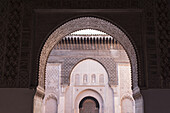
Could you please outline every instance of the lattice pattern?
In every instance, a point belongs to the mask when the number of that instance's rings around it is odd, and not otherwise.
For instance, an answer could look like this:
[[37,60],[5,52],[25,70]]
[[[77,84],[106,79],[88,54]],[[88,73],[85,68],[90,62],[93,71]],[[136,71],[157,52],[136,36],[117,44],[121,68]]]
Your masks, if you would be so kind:
[[[151,0],[144,0],[142,5],[143,5],[144,10],[145,22],[146,23],[145,27],[146,31],[145,29],[146,36],[145,34],[146,38],[146,49],[143,51],[146,51],[147,57],[147,66],[148,70],[147,70],[146,74],[148,74],[148,84],[149,82],[148,87],[152,88],[155,87],[160,87],[160,76],[158,74],[158,69],[157,64],[158,66],[157,62],[158,60],[157,51],[157,47],[155,32],[155,20],[154,22],[155,16],[153,12],[155,11],[155,1]],[[146,81],[145,79],[147,78],[145,78],[142,83],[142,79],[145,77],[139,77],[140,85],[144,85],[146,84],[147,86],[146,82],[145,84],[142,84]],[[144,64],[143,63],[143,68],[145,68]]]
[[[71,57],[72,58],[67,57],[69,58],[65,58],[63,63],[61,67],[62,73],[61,80],[61,84],[69,84],[70,82],[69,77],[70,79],[69,75],[70,77],[71,72],[75,65],[79,63],[81,60],[86,59],[88,58],[86,57],[73,57],[75,58]],[[113,58],[106,58],[105,58],[96,57],[91,59],[94,59],[100,62],[105,68],[108,74],[109,78],[109,84],[113,85],[117,85],[118,83],[118,79],[116,75],[117,75],[116,72],[116,65]]]
[[59,86],[59,81],[60,67],[59,65],[49,64],[47,64],[46,71],[46,86],[45,84],[46,90],[58,90]]
[[4,65],[4,61],[5,47],[5,41],[6,31],[7,17],[7,10],[8,2],[5,0],[1,0],[0,3],[0,84],[2,84],[3,80],[3,75]]
[[31,62],[30,61],[31,57],[30,53],[31,55],[31,43],[30,45],[31,41],[30,36],[30,32],[29,28],[23,28],[22,37],[21,45],[20,60],[20,64],[19,79],[19,87],[28,87],[29,83],[30,75],[29,76],[31,69],[30,71],[30,66]]
[[170,21],[169,23],[168,14],[168,1],[166,0],[158,0],[157,3],[157,18],[158,16],[157,20],[158,34],[159,41],[160,59],[160,70],[161,74],[160,72],[163,81],[162,83],[162,87],[168,88],[169,86],[170,88],[170,66],[169,62],[170,57],[168,56],[170,56],[170,52],[167,50],[170,49],[170,36],[169,32],[170,30],[168,29],[169,25]]
[[9,15],[8,19],[7,32],[6,39],[7,45],[6,43],[5,66],[5,70],[4,77],[6,81],[6,85],[9,86],[14,87],[16,86],[18,81],[16,80],[18,75],[19,67],[19,59],[20,45],[21,31],[22,11],[22,2],[19,0],[10,0],[9,3],[9,8],[8,15]]
[[[2,0],[0,3],[0,22],[1,26],[0,33],[0,54],[1,52],[0,59],[0,75],[1,81],[3,81],[4,82],[0,84],[4,86],[16,87],[18,84],[17,85],[18,79],[17,80],[19,68],[18,70],[19,59],[20,45],[21,31],[22,11],[22,4],[21,0]],[[7,49],[4,49],[5,48]]]

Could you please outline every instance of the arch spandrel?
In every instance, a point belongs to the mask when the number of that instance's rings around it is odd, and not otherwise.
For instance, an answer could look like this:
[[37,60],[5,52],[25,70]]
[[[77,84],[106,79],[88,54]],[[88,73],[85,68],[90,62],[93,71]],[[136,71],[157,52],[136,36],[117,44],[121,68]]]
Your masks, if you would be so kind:
[[[70,79],[69,81],[70,75],[75,66],[82,61],[87,59],[91,59],[96,61],[100,63],[105,69],[108,75],[109,83],[109,85],[118,85],[118,77],[116,73],[116,64],[113,58],[102,58],[94,57],[96,58],[92,57],[94,58],[80,57],[75,58],[77,57],[73,58],[66,58],[63,63],[62,68],[62,77],[61,84],[64,85],[69,85],[70,83]],[[68,66],[69,65],[66,65],[69,63],[69,64],[73,64]]]
[[113,37],[118,41],[119,41],[126,51],[128,55],[131,62],[132,71],[133,85],[134,88],[138,86],[137,69],[137,60],[134,47],[133,46],[128,37],[116,26],[104,20],[92,17],[83,17],[81,18],[75,19],[68,22],[63,25],[55,30],[49,37],[45,43],[45,44],[41,52],[39,66],[39,87],[44,88],[45,69],[46,64],[48,57],[48,56],[50,53],[50,52],[56,43],[65,36],[71,33],[81,29],[93,29],[105,32],[106,33]]

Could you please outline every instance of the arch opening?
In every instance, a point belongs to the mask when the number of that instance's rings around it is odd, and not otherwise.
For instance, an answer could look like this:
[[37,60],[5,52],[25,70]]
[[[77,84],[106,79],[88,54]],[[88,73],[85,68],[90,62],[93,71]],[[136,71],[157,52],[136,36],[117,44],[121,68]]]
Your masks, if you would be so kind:
[[80,101],[79,105],[79,109],[83,107],[84,102],[88,101],[86,100],[91,100],[95,103],[95,107],[99,109],[100,108],[99,103],[94,97],[88,96],[84,98]]
[[84,98],[83,98],[80,103],[79,106],[79,112],[82,113],[86,113],[84,112],[89,113],[99,113],[99,105],[98,101],[93,97],[89,96]]
[[[133,91],[134,99],[139,99],[139,98],[134,97],[137,95],[140,95],[140,100],[142,101],[142,97],[141,97],[139,88],[138,87],[138,81],[137,74],[138,76],[137,69],[137,60],[135,50],[132,44],[124,32],[122,32],[119,28],[112,24],[104,20],[98,19],[99,18],[87,17],[81,17],[83,18],[76,19],[69,22],[68,22],[55,30],[49,37],[46,42],[42,50],[40,58],[39,77],[39,83],[37,89],[36,96],[35,94],[34,101],[35,104],[34,109],[35,107],[34,113],[40,113],[35,109],[41,109],[41,105],[36,106],[37,99],[38,101],[42,101],[45,93],[45,75],[46,63],[48,59],[48,54],[49,56],[50,52],[55,45],[57,43],[64,37],[69,34],[76,31],[83,29],[94,29],[105,32],[106,33],[115,38],[125,49],[129,58],[131,65],[130,63],[131,66],[133,86]],[[111,41],[108,38],[105,42],[100,39],[95,43],[100,43],[105,44]],[[89,42],[84,44],[89,44],[94,41],[91,37],[90,39],[87,39],[87,42]],[[72,44],[76,44],[77,42],[76,41],[80,42],[82,41],[80,40],[72,41],[72,38],[70,41],[74,43]],[[139,110],[141,111],[134,111],[137,113],[142,111],[142,109]],[[136,107],[135,110],[140,106],[134,106]],[[66,85],[65,83],[61,83],[62,85]],[[94,76],[91,78],[95,78]],[[61,77],[61,79],[65,79],[63,78]],[[140,104],[136,104],[134,105],[138,105]],[[67,80],[64,81],[68,82]],[[108,47],[107,45],[106,48]],[[137,102],[136,100],[134,101]]]

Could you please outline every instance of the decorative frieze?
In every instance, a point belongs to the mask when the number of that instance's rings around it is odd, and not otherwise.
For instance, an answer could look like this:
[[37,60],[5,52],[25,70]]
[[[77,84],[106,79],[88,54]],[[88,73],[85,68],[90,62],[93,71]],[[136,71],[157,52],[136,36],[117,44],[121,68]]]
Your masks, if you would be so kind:
[[55,45],[54,49],[59,50],[107,50],[114,49],[119,50],[123,49],[123,48],[117,40],[110,36],[106,34],[107,35],[69,35],[63,38]]

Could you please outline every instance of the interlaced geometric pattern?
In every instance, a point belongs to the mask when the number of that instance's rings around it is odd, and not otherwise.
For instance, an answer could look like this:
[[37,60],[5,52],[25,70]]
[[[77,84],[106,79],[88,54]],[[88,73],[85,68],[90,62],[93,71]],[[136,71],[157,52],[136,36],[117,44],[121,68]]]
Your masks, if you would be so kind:
[[168,18],[168,1],[166,0],[158,0],[157,3],[157,9],[156,7],[157,11],[157,25],[158,31],[159,47],[160,63],[160,72],[162,79],[162,87],[169,88],[170,86],[170,61],[169,63],[170,59],[170,32],[169,34],[170,30],[167,28],[169,28],[169,24],[170,22]]
[[[85,59],[90,58],[90,57],[66,57],[68,58],[64,58],[64,61],[61,66],[61,74],[62,72],[61,76],[62,74],[61,79],[61,84],[65,85],[64,84],[68,85],[70,82],[70,80],[69,80],[71,72],[75,65],[79,63],[81,61]],[[118,84],[118,79],[116,75],[117,71],[116,73],[116,64],[113,58],[109,57],[103,58],[105,57],[92,57],[92,59],[99,61],[105,68],[109,76],[109,84],[116,85]]]
[[50,91],[54,90],[57,91],[59,87],[59,81],[60,67],[59,65],[51,64],[47,64],[46,69],[46,81],[45,85],[46,83],[45,87],[46,85],[46,90],[50,90]]
[[19,66],[19,61],[20,43],[21,34],[22,16],[22,2],[19,0],[11,0],[7,2],[9,2],[9,6],[8,15],[9,15],[8,20],[7,28],[6,43],[7,41],[6,46],[5,63],[5,70],[4,77],[6,81],[6,85],[9,86],[14,87],[19,84],[17,82],[17,80],[16,80],[18,76]]
[[[0,56],[0,78],[1,78],[3,82],[2,84],[5,86],[15,87],[18,86],[18,81],[17,77],[18,77],[19,66],[19,62],[20,44],[22,19],[22,4],[21,0],[2,0],[0,3],[0,24],[2,25],[0,31],[0,49],[1,47],[0,51],[1,55]],[[2,71],[3,69],[3,73]]]
[[4,61],[5,47],[5,42],[6,30],[7,18],[6,20],[7,16],[7,10],[8,2],[5,0],[1,0],[0,3],[0,84],[4,84],[2,83],[3,81],[3,75],[4,65]]
[[[154,22],[155,16],[153,12],[154,12],[155,5],[155,1],[153,0],[142,0],[143,4],[142,4],[144,8],[145,23],[146,23],[145,27],[146,31],[145,29],[146,35],[145,34],[146,45],[146,49],[143,51],[146,51],[147,57],[147,62],[146,60],[148,70],[146,71],[149,71],[145,74],[148,74],[148,87],[160,87],[160,76],[158,74],[157,60],[158,60],[156,43],[155,28],[155,20]],[[140,79],[143,79],[139,77],[139,82],[140,81],[141,81]],[[140,84],[143,84],[143,82],[140,82]],[[146,81],[145,79],[144,81]]]

